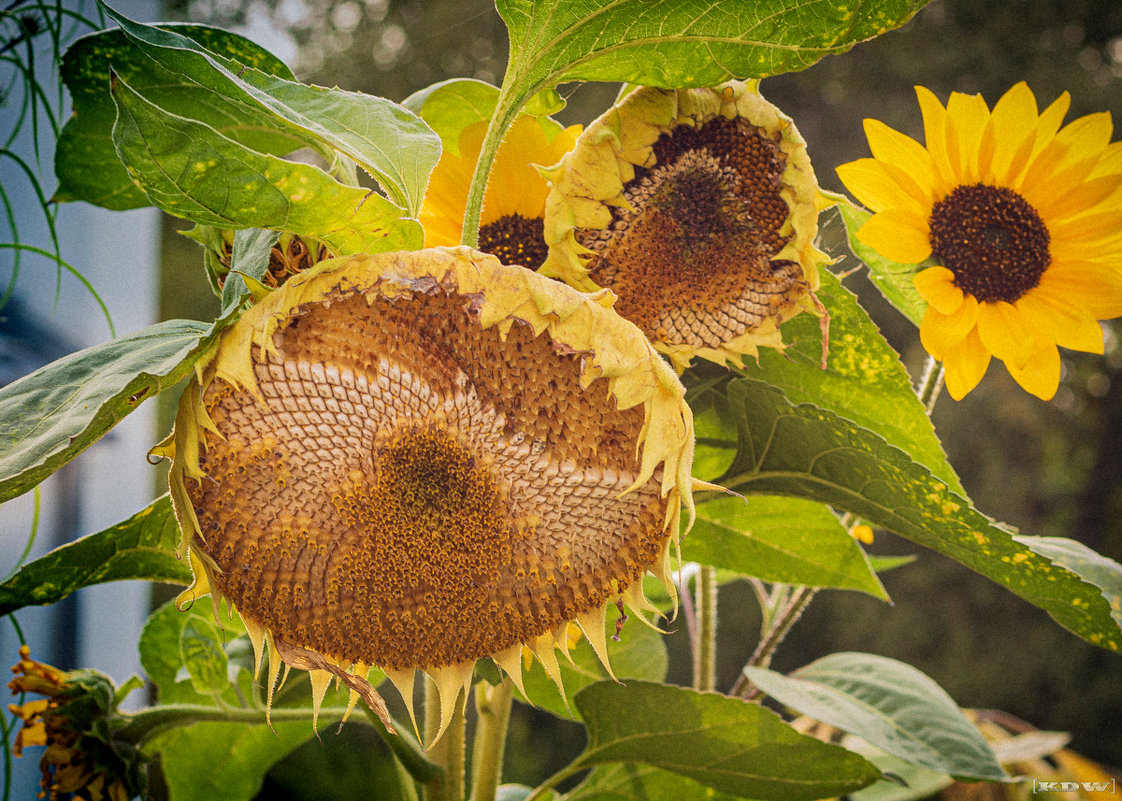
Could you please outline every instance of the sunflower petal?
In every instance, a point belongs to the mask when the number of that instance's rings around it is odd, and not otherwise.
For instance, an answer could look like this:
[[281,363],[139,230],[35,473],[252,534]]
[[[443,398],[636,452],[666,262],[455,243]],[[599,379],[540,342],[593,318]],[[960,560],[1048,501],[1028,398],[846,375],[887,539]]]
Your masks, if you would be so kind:
[[964,301],[964,292],[954,284],[954,275],[949,269],[939,266],[935,266],[920,271],[913,278],[913,283],[922,298],[944,315],[950,315],[960,309]]
[[900,208],[924,217],[930,212],[930,201],[921,188],[910,176],[892,165],[868,157],[836,167],[837,174],[850,192],[864,205],[875,212],[890,208]]
[[946,354],[944,361],[946,387],[950,395],[956,400],[960,400],[978,385],[987,370],[991,357],[989,352],[982,343],[975,329],[960,343]]
[[981,95],[971,95],[955,92],[950,95],[946,111],[948,120],[953,121],[947,128],[947,142],[948,158],[960,183],[968,184],[977,183],[982,172],[979,162],[981,142],[990,117],[989,109]]
[[934,176],[936,177],[935,192],[938,197],[948,194],[951,188],[961,183],[948,151],[948,116],[946,110],[934,94],[924,87],[918,85],[915,89],[923,117],[926,147],[931,156]]
[[1012,376],[1023,389],[1045,401],[1052,399],[1058,388],[1061,371],[1061,361],[1056,345],[1037,339],[1030,358],[1022,369],[1007,363],[1006,366]]
[[902,264],[915,264],[923,261],[931,255],[931,247],[927,220],[919,215],[898,209],[888,209],[873,215],[859,230],[857,234],[858,239],[873,248],[883,257]]
[[918,185],[930,188],[933,184],[934,174],[931,155],[919,142],[877,120],[865,119],[864,128],[872,154],[877,159],[913,177]]
[[1122,271],[1115,266],[1091,262],[1062,262],[1051,267],[1042,277],[1036,291],[1050,298],[1061,299],[1073,307],[1081,309],[1097,320],[1111,319],[1122,315]]
[[943,314],[933,307],[928,308],[921,322],[920,332],[921,344],[935,358],[941,360],[952,350],[957,347],[969,336],[975,332],[979,303],[971,296],[965,296],[964,301],[954,313],[948,315]]
[[1033,131],[1038,115],[1036,98],[1026,83],[1022,81],[1010,88],[995,105],[991,117],[993,128],[994,151],[989,170],[982,173],[981,181],[995,185],[1009,185],[1020,173],[1025,163],[1031,154],[1035,139]]
[[1070,349],[1100,354],[1104,353],[1104,340],[1102,328],[1096,319],[1085,314],[1081,314],[1070,307],[1061,306],[1045,292],[1037,290],[1028,293],[1016,301],[1016,306],[1021,312],[1028,326],[1036,332],[1038,337]]
[[1033,331],[1016,307],[1006,302],[986,302],[979,304],[977,323],[977,330],[983,344],[993,356],[1017,368],[1023,368],[1032,353],[1032,344],[1035,337]]

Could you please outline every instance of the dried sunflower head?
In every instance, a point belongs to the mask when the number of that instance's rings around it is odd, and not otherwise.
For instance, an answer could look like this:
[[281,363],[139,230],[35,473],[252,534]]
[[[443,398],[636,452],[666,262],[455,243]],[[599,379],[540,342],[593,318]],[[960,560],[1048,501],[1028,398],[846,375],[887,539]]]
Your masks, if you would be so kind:
[[818,212],[828,204],[819,190],[803,140],[791,120],[760,96],[757,82],[732,82],[713,89],[666,90],[637,88],[585,130],[574,149],[552,173],[553,187],[546,204],[545,236],[550,252],[541,271],[585,290],[606,286],[618,295],[617,311],[632,321],[681,369],[696,355],[719,362],[739,362],[741,355],[754,355],[759,345],[782,346],[778,325],[800,311],[815,309],[812,292],[818,287],[818,266],[827,259],[815,246]]
[[680,383],[635,327],[611,311],[608,293],[590,296],[479,252],[458,248],[365,256],[326,263],[295,278],[246,312],[223,336],[215,356],[183,395],[176,422],[171,489],[198,582],[188,593],[212,592],[231,601],[243,617],[258,654],[270,651],[270,688],[282,661],[309,670],[319,699],[335,675],[384,715],[384,704],[364,679],[369,665],[381,666],[411,703],[415,669],[428,673],[439,686],[444,726],[477,660],[490,656],[520,684],[520,650],[526,644],[560,685],[554,648],[564,646],[568,622],[577,621],[607,666],[603,613],[618,599],[644,609],[641,577],[650,570],[671,589],[669,545],[676,543],[681,507],[691,511],[692,418]]

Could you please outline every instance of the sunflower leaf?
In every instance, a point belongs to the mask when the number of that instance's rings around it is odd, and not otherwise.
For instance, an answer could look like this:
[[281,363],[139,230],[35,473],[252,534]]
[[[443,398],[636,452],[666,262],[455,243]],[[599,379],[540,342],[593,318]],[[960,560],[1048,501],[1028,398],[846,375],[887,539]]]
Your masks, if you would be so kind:
[[1097,587],[1110,605],[1115,620],[1122,627],[1122,564],[1099,554],[1085,545],[1072,539],[1057,537],[1017,536],[1016,540],[1034,551],[1075,574],[1085,581]]
[[868,267],[868,276],[882,294],[897,310],[918,327],[921,323],[928,304],[921,298],[912,280],[918,269],[917,265],[907,265],[893,262],[879,255],[874,249],[863,243],[856,236],[858,230],[872,215],[868,212],[851,205],[842,203],[838,207],[845,224],[849,246],[854,255]]
[[171,387],[188,374],[216,334],[217,326],[189,320],[171,320],[154,325],[135,333],[70,355],[0,388],[0,503],[30,489],[97,440],[146,399]]
[[1016,541],[1012,533],[975,510],[967,499],[949,489],[947,484],[876,433],[833,412],[807,403],[795,405],[779,389],[753,379],[737,379],[728,384],[729,402],[740,431],[740,447],[736,459],[719,482],[737,492],[809,498],[852,513],[955,560],[1048,612],[1058,623],[1092,643],[1114,651],[1122,650],[1122,631],[1100,589]]
[[403,210],[371,190],[342,184],[316,166],[292,162],[251,150],[202,123],[167,112],[145,99],[117,76],[111,89],[119,111],[113,134],[119,153],[132,175],[157,207],[175,216],[204,224],[230,228],[269,228],[321,239],[343,254],[419,248],[424,238],[418,223],[405,217]]
[[[211,53],[175,31],[134,22],[107,7],[107,13],[118,22],[132,42],[152,60],[194,86],[216,107],[236,117],[266,115],[268,127],[291,130],[306,144],[347,155],[374,177],[396,203],[415,215],[423,197],[428,176],[440,156],[438,139],[423,121],[402,106],[386,99],[354,92],[312,86],[258,70],[249,65]],[[183,114],[177,106],[165,106]]]
[[785,706],[859,737],[880,749],[926,769],[967,780],[1004,781],[1010,780],[980,731],[970,722],[946,692],[923,672],[897,660],[870,654],[846,652],[831,654],[785,676],[764,668],[746,667],[746,676],[761,690]]
[[468,125],[491,120],[500,94],[498,88],[479,80],[456,78],[437,83],[416,92],[403,101],[402,105],[416,114],[430,126],[440,138],[443,151],[459,156],[459,135]]
[[736,698],[651,682],[631,681],[625,686],[609,681],[589,685],[575,696],[575,702],[588,728],[588,747],[573,765],[583,767],[616,762],[641,763],[681,775],[721,792],[770,801],[806,801],[848,793],[875,781],[881,774],[870,762],[846,749],[797,733],[772,711]]
[[122,523],[62,546],[26,565],[0,586],[0,616],[30,605],[45,605],[57,602],[83,587],[118,580],[143,580],[187,584],[192,579],[189,567],[174,556],[179,533],[169,500],[164,496]]
[[[52,199],[61,202],[81,200],[118,211],[152,205],[145,193],[133,184],[113,145],[111,129],[117,112],[109,92],[110,64],[115,72],[157,104],[206,123],[250,148],[281,155],[301,147],[305,141],[291,130],[278,127],[264,110],[245,107],[233,115],[227,108],[208,102],[212,94],[187,78],[155,63],[129,41],[123,30],[118,28],[89,34],[73,42],[61,61],[60,76],[70,93],[74,112],[62,129],[55,159],[55,172],[60,183]],[[170,25],[165,27],[209,50],[268,74],[287,79],[294,77],[284,64],[250,40],[225,30],[195,25]]]
[[781,388],[793,403],[811,403],[831,410],[876,433],[908,453],[913,460],[925,466],[955,492],[964,494],[958,476],[949,462],[930,419],[916,395],[909,376],[898,355],[850,291],[833,274],[821,270],[821,287],[817,294],[829,315],[828,356],[826,368],[822,370],[822,336],[819,320],[809,315],[800,315],[783,325],[784,340],[792,344],[781,352],[763,348],[756,364],[749,363],[743,370],[744,374]]
[[714,790],[686,777],[648,765],[628,762],[597,765],[578,786],[564,796],[564,801],[632,801],[637,798],[649,801],[678,801],[682,799],[705,799],[709,801],[733,801],[741,796]]
[[175,729],[152,738],[144,744],[147,751],[159,754],[170,801],[209,801],[218,798],[228,801],[249,801],[260,791],[266,774],[272,766],[313,735],[309,721],[287,721],[270,725],[220,722],[198,722],[189,727]]
[[796,498],[756,496],[746,499],[724,495],[698,504],[696,523],[682,543],[682,555],[685,560],[718,567],[769,581],[812,586],[858,590],[887,601],[887,593],[874,573],[864,552],[832,512],[819,503]]
[[904,24],[927,0],[890,0],[873,4],[844,5],[826,0],[738,0],[716,3],[706,0],[679,0],[653,3],[646,0],[573,0],[563,3],[541,0],[499,0],[496,5],[509,31],[511,54],[503,90],[522,101],[541,89],[571,80],[618,81],[668,88],[709,87],[731,78],[760,77],[805,69],[826,55],[844,52],[857,43]]

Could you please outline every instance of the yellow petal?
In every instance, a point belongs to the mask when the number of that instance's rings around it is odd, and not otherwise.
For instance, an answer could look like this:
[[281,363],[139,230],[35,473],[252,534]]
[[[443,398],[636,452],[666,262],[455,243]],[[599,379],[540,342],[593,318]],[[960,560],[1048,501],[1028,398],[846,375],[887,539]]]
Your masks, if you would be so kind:
[[1085,174],[1079,182],[1057,181],[1057,186],[1066,188],[1066,191],[1057,191],[1041,193],[1041,197],[1025,197],[1042,217],[1050,222],[1049,229],[1055,228],[1059,220],[1077,216],[1090,211],[1101,204],[1122,188],[1122,175],[1109,175],[1090,179]]
[[949,315],[943,314],[933,307],[928,308],[921,322],[920,332],[921,342],[925,349],[935,358],[941,360],[953,349],[957,347],[969,336],[975,332],[979,303],[971,296],[967,295],[958,310]]
[[934,94],[924,87],[918,85],[915,89],[923,117],[926,147],[931,156],[933,169],[937,182],[935,186],[936,194],[941,195],[948,194],[951,188],[961,183],[949,155],[947,139],[948,117],[946,110]]
[[981,142],[990,116],[988,107],[981,95],[968,95],[956,92],[951,94],[947,108],[947,119],[952,123],[948,125],[947,136],[948,158],[960,183],[969,184],[978,183],[981,174],[979,160]]
[[1061,300],[1070,307],[1079,309],[1098,320],[1111,319],[1122,315],[1122,270],[1114,265],[1107,265],[1091,262],[1058,262],[1048,269],[1034,291],[1052,298]]
[[1007,363],[1007,369],[1020,386],[1030,393],[1046,401],[1051,399],[1057,391],[1061,372],[1061,361],[1055,344],[1038,339],[1029,359],[1023,369]]
[[991,356],[974,330],[960,343],[946,354],[944,361],[946,387],[950,395],[956,400],[960,400],[978,384],[988,368]]
[[877,120],[865,119],[864,128],[871,152],[876,159],[912,176],[919,185],[928,188],[932,186],[934,173],[930,154],[920,143]]
[[918,272],[913,278],[913,282],[921,297],[943,314],[948,315],[953,314],[962,306],[964,299],[964,293],[954,284],[954,275],[951,270],[941,266],[934,266]]
[[836,167],[838,175],[849,191],[864,205],[875,212],[893,208],[899,208],[922,217],[930,213],[930,193],[921,188],[908,174],[889,164],[873,159],[862,159]]
[[926,219],[918,215],[897,209],[890,209],[877,213],[867,221],[857,233],[858,239],[873,248],[883,257],[902,264],[913,264],[921,262],[931,255],[931,247],[929,239],[929,227]]
[[994,151],[989,171],[983,171],[981,178],[984,182],[996,185],[1009,185],[1020,172],[1031,153],[1035,140],[1034,131],[1038,114],[1035,96],[1024,81],[1009,89],[995,105],[991,117],[993,129]]
[[1036,334],[1015,306],[1005,301],[980,303],[978,312],[977,329],[982,342],[992,355],[1011,365],[1021,368],[1026,364],[1032,352],[1032,344]]
[[1070,349],[1101,354],[1104,352],[1104,339],[1101,325],[1092,316],[1081,314],[1067,305],[1062,305],[1046,293],[1038,289],[1029,292],[1014,303],[1022,314],[1028,326],[1035,331],[1038,337]]

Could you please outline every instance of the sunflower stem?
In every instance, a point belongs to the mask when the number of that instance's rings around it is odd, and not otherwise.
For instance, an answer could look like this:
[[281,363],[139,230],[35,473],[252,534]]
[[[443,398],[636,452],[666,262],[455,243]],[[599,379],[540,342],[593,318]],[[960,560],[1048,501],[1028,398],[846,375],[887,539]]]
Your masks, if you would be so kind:
[[[771,620],[769,625],[762,629],[760,640],[755,651],[749,659],[745,667],[768,667],[775,651],[785,638],[811,601],[816,593],[816,588],[800,586],[783,586],[776,599],[778,611]],[[740,696],[750,700],[759,693],[742,670],[729,693],[734,696]]]
[[[122,715],[113,731],[113,738],[140,745],[154,737],[167,731],[201,722],[215,721],[258,724],[267,723],[264,709],[185,704],[164,704]],[[312,710],[308,708],[279,708],[273,707],[269,720],[273,723],[293,721],[312,721]],[[320,719],[341,718],[347,711],[346,707],[320,709]]]
[[441,706],[439,689],[431,678],[425,681],[425,740],[430,743],[428,757],[442,767],[444,772],[425,785],[425,801],[465,801],[465,774],[466,718],[463,705],[457,701],[452,717],[442,736],[437,741],[441,720]]
[[930,416],[943,387],[944,368],[941,362],[928,354],[916,393],[925,409],[926,413]]
[[506,677],[500,685],[492,686],[482,682],[476,685],[475,696],[478,717],[473,747],[472,792],[471,801],[494,801],[501,778],[508,727],[512,703],[512,682]]
[[715,689],[717,613],[717,589],[716,568],[706,565],[702,565],[697,576],[697,638],[694,649],[694,688],[700,691],[706,691]]
[[512,101],[510,95],[503,90],[498,99],[495,111],[489,123],[480,151],[466,199],[461,241],[462,244],[474,248],[478,246],[482,207],[488,178],[498,150],[507,131],[513,123],[524,100],[516,99]]

